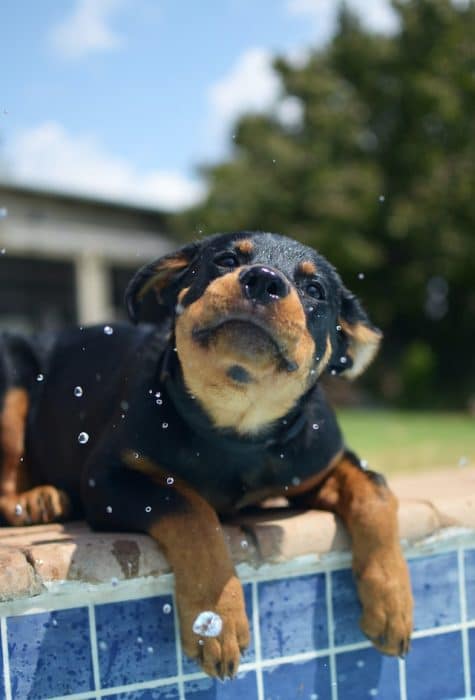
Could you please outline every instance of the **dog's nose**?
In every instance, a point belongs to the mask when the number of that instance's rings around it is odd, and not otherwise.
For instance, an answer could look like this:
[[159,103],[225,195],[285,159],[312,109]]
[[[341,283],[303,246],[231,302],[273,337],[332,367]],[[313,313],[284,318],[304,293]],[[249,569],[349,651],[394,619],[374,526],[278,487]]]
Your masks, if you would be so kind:
[[267,304],[278,300],[285,297],[289,292],[289,285],[286,279],[278,272],[272,269],[262,266],[254,266],[242,272],[240,276],[240,282],[242,286],[244,294],[250,300],[263,304]]

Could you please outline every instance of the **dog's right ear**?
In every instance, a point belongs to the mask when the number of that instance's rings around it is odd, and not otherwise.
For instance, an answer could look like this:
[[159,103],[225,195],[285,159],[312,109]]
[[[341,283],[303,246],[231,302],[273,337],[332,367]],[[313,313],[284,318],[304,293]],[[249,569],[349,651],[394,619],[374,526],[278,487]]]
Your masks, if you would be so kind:
[[125,294],[126,307],[130,318],[134,323],[138,322],[142,302],[145,296],[152,288],[156,292],[159,306],[172,310],[176,303],[181,284],[190,267],[196,260],[201,249],[200,243],[193,242],[146,265],[139,269],[128,285]]

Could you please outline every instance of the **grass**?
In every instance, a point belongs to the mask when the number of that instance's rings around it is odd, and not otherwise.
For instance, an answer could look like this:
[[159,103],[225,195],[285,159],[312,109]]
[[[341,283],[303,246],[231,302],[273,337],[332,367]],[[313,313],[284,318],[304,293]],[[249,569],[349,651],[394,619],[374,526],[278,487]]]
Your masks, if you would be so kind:
[[339,410],[338,415],[348,446],[369,463],[370,468],[389,474],[426,471],[435,469],[452,467],[456,469],[475,465],[475,418],[463,414],[419,412],[350,410]]

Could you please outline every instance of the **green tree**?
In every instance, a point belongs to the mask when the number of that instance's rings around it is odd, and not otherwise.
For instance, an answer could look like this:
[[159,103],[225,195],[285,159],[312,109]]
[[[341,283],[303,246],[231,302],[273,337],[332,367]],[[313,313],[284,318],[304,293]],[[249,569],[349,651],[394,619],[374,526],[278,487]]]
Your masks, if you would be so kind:
[[202,171],[210,187],[206,202],[176,219],[176,227],[194,236],[198,227],[206,232],[252,228],[284,232],[320,249],[337,267],[348,285],[362,297],[376,323],[383,328],[386,338],[380,358],[369,379],[389,399],[413,405],[462,406],[475,392],[475,236],[475,168],[475,2],[453,3],[448,0],[395,0],[392,4],[399,17],[399,31],[390,37],[366,31],[355,15],[342,5],[337,31],[329,45],[313,53],[303,67],[278,57],[274,64],[282,82],[282,100],[291,97],[301,105],[303,118],[293,125],[281,123],[278,110],[267,115],[247,115],[237,123],[231,159]]

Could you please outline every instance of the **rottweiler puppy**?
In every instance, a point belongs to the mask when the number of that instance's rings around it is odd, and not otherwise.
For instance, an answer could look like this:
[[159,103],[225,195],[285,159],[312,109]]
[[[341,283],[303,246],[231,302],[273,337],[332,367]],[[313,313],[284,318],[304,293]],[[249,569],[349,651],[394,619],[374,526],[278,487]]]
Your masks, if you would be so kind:
[[5,522],[17,525],[45,522],[68,517],[84,517],[94,529],[148,532],[159,544],[173,568],[184,650],[211,676],[234,676],[249,635],[242,590],[224,540],[220,519],[271,496],[285,496],[294,507],[328,509],[341,517],[351,535],[354,573],[362,608],[361,628],[383,654],[404,655],[408,650],[412,624],[412,601],[408,572],[398,540],[397,503],[383,477],[363,468],[358,458],[346,448],[338,424],[317,380],[326,372],[353,378],[362,372],[374,357],[381,339],[356,297],[346,289],[333,267],[316,251],[284,236],[257,231],[216,235],[188,245],[139,269],[127,288],[126,301],[132,321],[137,321],[145,294],[154,289],[158,300],[156,324],[135,326],[126,324],[74,329],[28,341],[10,336],[4,337],[0,368],[3,479],[0,512]]

